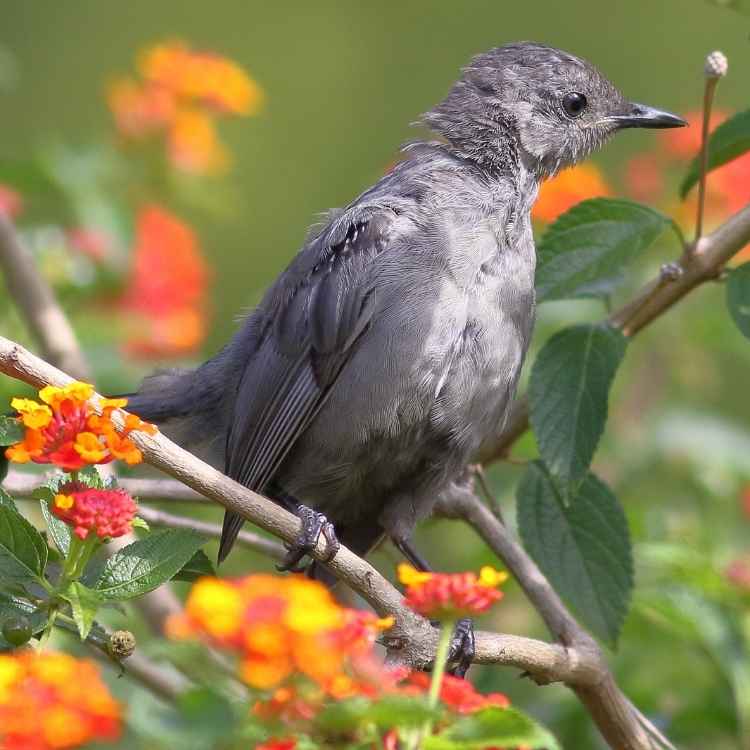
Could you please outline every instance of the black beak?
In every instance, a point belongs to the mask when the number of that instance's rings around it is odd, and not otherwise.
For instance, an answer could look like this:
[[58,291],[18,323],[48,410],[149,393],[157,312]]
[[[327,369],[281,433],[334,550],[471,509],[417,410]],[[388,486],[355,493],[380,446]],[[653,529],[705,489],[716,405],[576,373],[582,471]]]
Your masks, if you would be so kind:
[[626,113],[610,117],[610,121],[614,122],[618,128],[647,128],[658,129],[682,127],[688,124],[684,119],[674,114],[638,103],[631,103]]

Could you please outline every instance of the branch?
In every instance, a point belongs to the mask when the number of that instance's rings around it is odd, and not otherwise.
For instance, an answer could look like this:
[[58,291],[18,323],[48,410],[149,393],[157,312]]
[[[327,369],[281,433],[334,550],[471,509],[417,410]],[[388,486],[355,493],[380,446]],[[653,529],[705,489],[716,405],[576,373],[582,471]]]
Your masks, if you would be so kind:
[[[726,263],[750,241],[750,204],[732,216],[711,234],[701,238],[694,245],[686,247],[682,257],[669,267],[669,273],[663,273],[642,288],[635,298],[621,307],[608,318],[609,323],[622,331],[625,336],[631,337],[653,322],[698,286],[717,279]],[[506,457],[514,443],[529,429],[528,399],[522,396],[515,403],[505,426],[496,439],[482,448],[477,461],[486,464]]]
[[[268,499],[249,490],[181,448],[159,433],[152,436],[134,431],[131,436],[143,453],[145,461],[184,483],[195,491],[287,542],[293,542],[300,529],[300,520]],[[437,641],[437,632],[429,623],[404,606],[402,594],[372,566],[343,546],[327,566],[331,571],[360,595],[381,615],[394,614],[397,623],[388,634],[387,645],[404,661],[414,667],[423,668],[432,662]],[[515,667],[522,670],[540,684],[562,681],[570,686],[596,690],[601,683],[601,667],[598,657],[592,652],[517,636],[480,632],[477,636],[477,662]],[[0,372],[38,388],[48,384],[64,386],[72,379],[15,343],[0,336]],[[316,560],[325,558],[326,542],[322,538],[311,554]],[[124,411],[114,412],[112,419],[122,427]],[[643,748],[648,745],[621,746]]]
[[564,680],[575,692],[588,711],[610,747],[620,750],[644,750],[653,747],[652,738],[656,738],[665,747],[672,746],[632,704],[617,685],[598,644],[575,620],[538,567],[489,508],[478,499],[470,483],[456,485],[439,500],[437,512],[446,517],[462,519],[473,528],[506,565],[542,618],[551,634],[568,648],[564,649],[570,658],[580,659],[588,673],[586,679]]

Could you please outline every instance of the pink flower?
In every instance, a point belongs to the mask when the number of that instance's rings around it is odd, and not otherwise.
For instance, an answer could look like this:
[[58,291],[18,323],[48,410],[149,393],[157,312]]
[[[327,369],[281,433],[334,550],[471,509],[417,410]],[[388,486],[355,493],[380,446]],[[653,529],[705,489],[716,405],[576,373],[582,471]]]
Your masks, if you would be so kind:
[[87,487],[79,482],[70,482],[61,486],[51,503],[51,511],[58,518],[73,527],[75,534],[81,539],[86,539],[91,531],[101,538],[113,538],[122,536],[130,532],[137,509],[136,503],[124,489],[96,489]]

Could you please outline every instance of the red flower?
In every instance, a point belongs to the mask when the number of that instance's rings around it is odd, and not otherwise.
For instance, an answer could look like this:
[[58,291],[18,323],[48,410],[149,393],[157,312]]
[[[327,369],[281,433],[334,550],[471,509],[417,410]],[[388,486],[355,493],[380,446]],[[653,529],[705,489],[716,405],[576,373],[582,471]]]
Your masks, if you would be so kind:
[[398,566],[399,580],[407,586],[405,602],[411,609],[427,617],[442,620],[454,620],[485,612],[492,604],[502,598],[502,593],[495,588],[507,579],[507,574],[488,567],[482,568],[479,577],[472,573],[449,574],[420,572],[405,563]]
[[137,509],[136,503],[124,489],[101,489],[89,488],[78,482],[69,482],[60,487],[51,504],[51,510],[54,515],[72,527],[79,538],[86,539],[91,531],[101,538],[114,538],[122,536],[130,532]]
[[23,202],[20,194],[16,191],[6,185],[0,184],[0,214],[12,219],[19,215],[23,208]]
[[537,200],[532,209],[532,219],[551,222],[578,203],[586,199],[609,196],[612,192],[602,173],[594,164],[586,163],[563,171],[542,183]]
[[263,743],[256,745],[255,750],[295,750],[297,743],[296,739],[293,738],[289,739],[277,739],[275,738]]
[[[444,675],[441,685],[440,694],[440,700],[448,707],[460,714],[472,713],[491,706],[505,708],[510,705],[509,699],[503,693],[492,693],[485,695],[478,693],[469,681],[449,675]],[[413,672],[408,676],[407,683],[415,686],[424,691],[428,690],[430,685],[430,675],[423,672]]]
[[140,330],[128,340],[127,347],[130,353],[142,356],[180,356],[195,350],[204,339],[206,331],[206,296],[209,272],[193,230],[178,218],[160,206],[150,204],[139,212],[136,243],[130,281],[121,304],[131,315]]

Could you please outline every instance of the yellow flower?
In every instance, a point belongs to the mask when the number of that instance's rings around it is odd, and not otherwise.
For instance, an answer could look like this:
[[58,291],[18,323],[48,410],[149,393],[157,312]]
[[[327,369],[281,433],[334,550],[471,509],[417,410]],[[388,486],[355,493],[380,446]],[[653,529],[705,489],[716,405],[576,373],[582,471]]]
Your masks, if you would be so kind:
[[318,582],[296,576],[289,579],[288,605],[284,617],[284,625],[297,632],[309,634],[340,627],[343,623],[343,611],[333,598],[329,590]]
[[39,391],[39,395],[40,399],[54,408],[58,406],[65,400],[71,400],[78,403],[82,403],[88,400],[94,394],[93,385],[79,381],[75,381],[64,387],[46,386]]
[[230,636],[238,632],[241,622],[243,607],[242,597],[236,587],[229,583],[215,578],[203,578],[196,582],[191,591],[186,604],[186,610],[188,615],[198,621],[205,630],[212,636],[220,638]]
[[498,571],[490,566],[483,566],[480,570],[478,584],[494,588],[505,582],[508,578],[508,573],[504,571]]
[[402,563],[397,566],[397,573],[399,581],[406,586],[417,584],[425,583],[431,580],[433,576],[433,573],[418,571],[411,565],[406,563]]
[[54,505],[58,508],[64,510],[70,509],[74,504],[74,497],[71,495],[61,494],[57,494],[54,498]]
[[265,658],[261,657],[248,657],[243,660],[240,669],[240,676],[250,686],[260,689],[268,689],[274,687],[291,674],[293,670],[293,664],[288,657]]
[[52,411],[49,406],[42,404],[30,399],[20,398],[13,398],[11,401],[11,407],[15,409],[20,415],[24,426],[35,429],[41,429],[47,426],[52,418]]
[[76,452],[85,461],[89,463],[98,463],[107,457],[107,451],[100,442],[96,434],[89,432],[80,432],[77,436],[73,447]]

